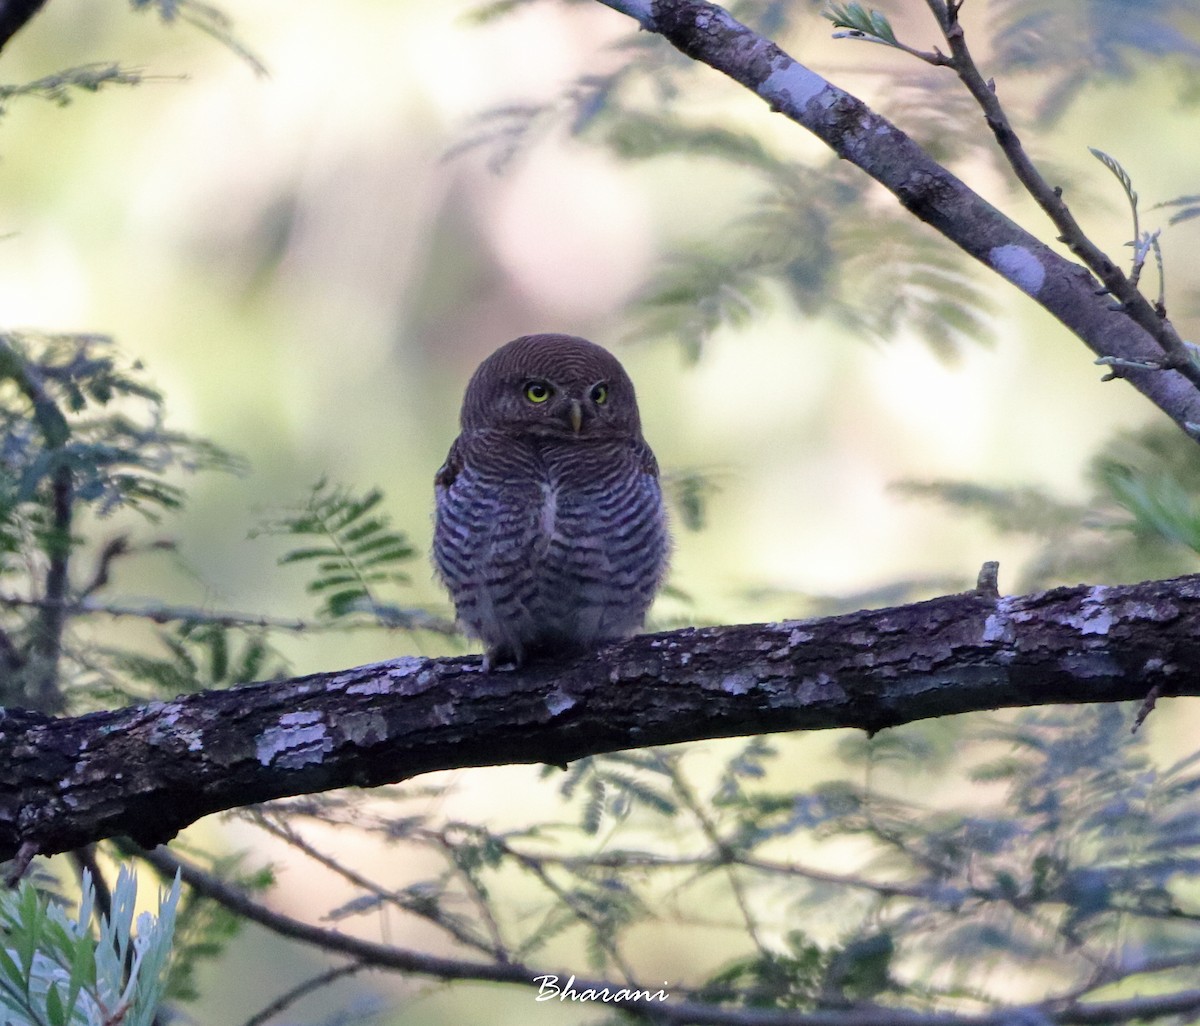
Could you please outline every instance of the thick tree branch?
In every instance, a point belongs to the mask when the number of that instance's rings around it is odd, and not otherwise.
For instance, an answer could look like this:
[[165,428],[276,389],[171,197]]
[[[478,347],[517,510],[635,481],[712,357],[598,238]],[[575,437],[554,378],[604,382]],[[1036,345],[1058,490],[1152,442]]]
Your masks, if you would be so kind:
[[683,630],[636,638],[569,662],[485,673],[478,658],[405,659],[60,720],[18,710],[0,711],[0,858],[60,851],[125,833],[150,847],[206,814],[280,797],[347,786],[376,786],[438,769],[518,763],[562,764],[592,753],[724,736],[849,726],[874,731],[919,719],[970,711],[1043,704],[1142,700],[1154,687],[1161,696],[1200,695],[1200,576],[1121,587],[1080,586],[1013,598],[972,591],[906,606],[815,620]]
[[660,34],[682,53],[723,73],[757,94],[772,108],[815,134],[841,157],[856,165],[893,193],[907,209],[965,251],[1032,297],[1101,357],[1114,359],[1126,378],[1193,438],[1200,438],[1200,392],[1185,374],[1174,370],[1144,369],[1164,364],[1163,350],[1155,339],[1164,338],[1162,325],[1153,335],[1109,302],[1105,285],[1085,267],[1066,259],[1001,213],[934,160],[900,130],[857,99],[794,60],[771,41],[756,34],[717,5],[701,0],[598,0],[638,21],[643,28]]

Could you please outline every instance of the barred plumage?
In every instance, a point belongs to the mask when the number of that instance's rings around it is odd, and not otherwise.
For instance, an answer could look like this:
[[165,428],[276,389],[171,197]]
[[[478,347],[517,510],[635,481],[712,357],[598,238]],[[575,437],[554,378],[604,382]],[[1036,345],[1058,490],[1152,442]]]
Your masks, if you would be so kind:
[[455,602],[460,622],[487,645],[486,665],[569,654],[630,635],[640,627],[664,575],[669,548],[656,461],[642,437],[634,388],[623,368],[609,352],[583,339],[561,335],[532,335],[507,343],[481,364],[467,388],[461,415],[462,431],[437,475],[434,561]]

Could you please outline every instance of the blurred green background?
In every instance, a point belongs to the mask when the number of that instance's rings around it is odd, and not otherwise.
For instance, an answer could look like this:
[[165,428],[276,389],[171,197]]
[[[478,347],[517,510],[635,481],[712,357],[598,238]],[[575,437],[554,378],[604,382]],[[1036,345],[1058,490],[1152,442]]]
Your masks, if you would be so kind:
[[[381,485],[394,521],[425,552],[431,540],[432,477],[456,432],[460,393],[478,361],[506,339],[538,330],[583,334],[617,351],[637,383],[647,435],[668,477],[703,472],[714,485],[702,531],[678,530],[670,594],[655,609],[658,623],[763,620],[810,614],[824,597],[867,595],[899,581],[926,582],[921,595],[969,587],[982,561],[1000,560],[1002,590],[1011,590],[1037,543],[890,488],[898,480],[962,479],[993,486],[1036,486],[1070,502],[1086,500],[1085,462],[1116,434],[1162,418],[1128,386],[1102,382],[1087,350],[1016,289],[988,281],[990,339],[943,360],[911,331],[884,343],[861,339],[832,317],[800,317],[779,300],[743,328],[721,328],[695,362],[676,345],[636,337],[626,306],[663,256],[715,237],[752,189],[735,168],[691,156],[624,162],[555,124],[495,174],[485,147],[446,157],[491,106],[550,100],[580,75],[614,67],[631,22],[598,4],[536,3],[482,26],[468,22],[466,4],[388,0],[244,0],[231,8],[237,35],[266,65],[266,77],[205,33],[95,0],[54,0],[3,52],[3,81],[17,84],[86,62],[117,60],[149,76],[141,87],[76,96],[65,108],[30,97],[9,102],[0,132],[0,312],[6,329],[109,332],[167,394],[171,423],[247,455],[251,469],[244,477],[197,477],[186,513],[157,532],[180,542],[178,553],[122,563],[116,583],[120,595],[293,617],[311,611],[302,576],[275,565],[278,548],[246,537],[265,508],[299,499],[322,474],[360,489]],[[1147,205],[1197,190],[1200,143],[1187,79],[1170,60],[1138,63],[1134,74],[1090,87],[1042,129],[1031,122],[1047,81],[1031,72],[999,82],[1032,153],[1063,183],[1080,222],[1114,256],[1130,233],[1124,196],[1087,145],[1120,159]],[[207,978],[202,1023],[237,1022],[304,969],[294,954],[252,928]],[[832,38],[826,22],[784,40],[791,54],[870,103],[886,98],[912,69],[899,54]],[[686,104],[753,133],[794,160],[826,161],[816,143],[728,81],[701,68]],[[360,634],[280,639],[296,674],[445,648],[427,638]],[[488,1022],[529,1021],[530,995],[464,986],[450,996],[417,1002],[406,1021],[460,1021],[486,1000]],[[1184,337],[1195,337],[1197,221],[1165,232],[1169,308]],[[532,771],[521,768],[459,774],[459,815],[504,816],[502,800],[528,789]],[[1039,213],[1012,193],[992,160],[978,155],[956,165],[970,184],[1045,239],[1053,235]],[[288,868],[273,900],[319,915],[310,869]],[[451,612],[425,559],[400,601]],[[893,19],[923,46],[936,37],[919,4]],[[228,840],[280,856],[259,835],[234,826]],[[541,1006],[537,1022],[580,1022],[580,1011]],[[807,761],[818,765],[828,739],[805,739]],[[1180,549],[1176,573],[1195,570],[1195,557]],[[986,26],[987,5],[975,4],[964,17]],[[389,992],[422,993],[391,981],[371,984]],[[972,123],[982,148],[990,142],[979,118]],[[927,110],[909,113],[934,132]],[[415,947],[420,933],[390,938]]]

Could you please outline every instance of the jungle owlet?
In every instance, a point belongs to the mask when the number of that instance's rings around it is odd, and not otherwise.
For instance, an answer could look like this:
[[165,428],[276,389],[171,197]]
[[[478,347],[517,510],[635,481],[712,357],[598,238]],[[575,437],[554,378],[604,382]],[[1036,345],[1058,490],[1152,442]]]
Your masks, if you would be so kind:
[[486,644],[485,667],[575,653],[633,634],[639,628],[665,573],[669,547],[656,459],[642,436],[634,386],[618,360],[603,348],[579,337],[540,333],[510,341],[484,360],[468,383],[461,411],[461,432],[436,476],[434,562],[453,599],[461,624]]

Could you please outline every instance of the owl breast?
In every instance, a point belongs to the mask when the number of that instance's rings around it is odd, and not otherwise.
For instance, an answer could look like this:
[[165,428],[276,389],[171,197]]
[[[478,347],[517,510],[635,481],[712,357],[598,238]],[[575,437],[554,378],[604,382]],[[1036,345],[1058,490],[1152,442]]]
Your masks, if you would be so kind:
[[567,654],[630,635],[640,627],[665,570],[668,546],[661,494],[651,454],[643,441],[630,439],[499,439],[484,431],[461,436],[439,479],[434,553],[438,569],[450,590],[462,623],[488,645],[490,661],[523,661],[530,656]]

